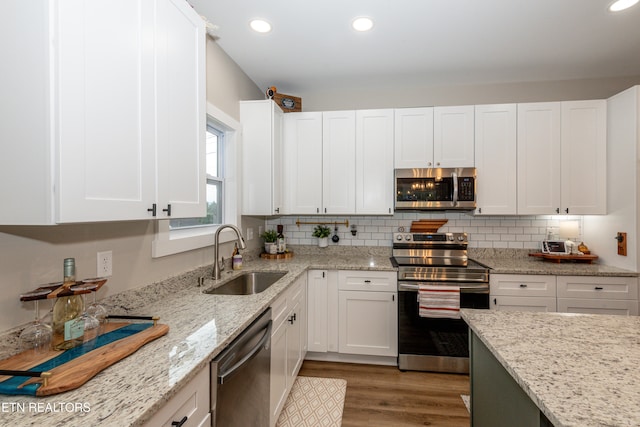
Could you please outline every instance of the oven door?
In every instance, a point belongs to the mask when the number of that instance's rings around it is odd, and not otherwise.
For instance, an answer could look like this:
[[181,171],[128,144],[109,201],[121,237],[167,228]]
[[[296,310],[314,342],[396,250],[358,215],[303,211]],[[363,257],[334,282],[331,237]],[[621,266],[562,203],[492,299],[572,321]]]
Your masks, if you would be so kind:
[[[418,300],[418,282],[398,282],[398,340],[399,368],[405,370],[421,370],[445,372],[468,372],[469,345],[468,340],[468,325],[461,319],[449,319],[421,317],[419,313]],[[489,309],[489,288],[487,283],[470,283],[466,284],[443,282],[430,282],[430,284],[461,286],[460,301],[462,308]]]

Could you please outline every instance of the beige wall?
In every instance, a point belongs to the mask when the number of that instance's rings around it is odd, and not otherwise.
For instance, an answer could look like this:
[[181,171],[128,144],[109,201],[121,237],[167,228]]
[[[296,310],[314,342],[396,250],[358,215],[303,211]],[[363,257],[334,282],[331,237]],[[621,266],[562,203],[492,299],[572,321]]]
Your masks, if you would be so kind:
[[328,82],[327,87],[300,93],[290,93],[301,97],[303,111],[321,111],[350,109],[391,108],[458,105],[572,100],[589,99],[606,99],[632,86],[640,84],[640,75],[632,77],[562,81],[534,82],[452,86],[414,87],[402,89],[378,87],[374,90],[364,89],[342,90],[333,90]]
[[[113,275],[99,293],[98,298],[152,283],[212,262],[213,254],[212,247],[155,259],[151,258],[151,245],[154,238],[155,221],[125,222],[52,226],[48,227],[0,226],[0,285],[2,289],[0,300],[0,332],[25,323],[32,319],[33,303],[20,303],[19,295],[35,288],[40,284],[62,280],[62,259],[75,256],[78,278],[96,277],[96,252],[113,250]],[[207,100],[238,120],[239,116],[238,100],[259,98],[262,92],[218,47],[212,40],[207,40]],[[243,233],[248,226],[255,227],[255,239],[249,243],[250,248],[260,246],[256,228],[265,222],[258,218],[243,218]],[[222,252],[227,259],[233,247],[228,243]],[[45,303],[40,312],[48,308]]]

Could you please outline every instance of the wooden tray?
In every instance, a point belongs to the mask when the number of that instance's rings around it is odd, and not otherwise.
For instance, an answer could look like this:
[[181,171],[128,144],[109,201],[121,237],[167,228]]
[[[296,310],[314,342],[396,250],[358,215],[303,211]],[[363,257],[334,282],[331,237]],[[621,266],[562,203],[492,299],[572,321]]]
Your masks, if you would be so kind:
[[283,254],[272,254],[262,253],[261,252],[260,257],[266,259],[288,259],[293,257],[295,253],[291,252],[287,252]]
[[569,261],[579,262],[583,262],[591,264],[595,260],[599,257],[595,255],[586,255],[588,254],[580,255],[560,255],[543,253],[539,252],[540,253],[529,253],[529,256],[535,257],[539,257],[552,262],[559,263]]
[[[19,378],[20,384],[14,392],[0,391],[4,394],[13,394],[34,395],[31,391],[22,388],[28,385],[40,383],[35,392],[35,396],[47,396],[64,392],[80,387],[101,371],[130,355],[146,344],[168,333],[169,327],[163,324],[154,324],[141,331],[90,350],[95,346],[95,342],[88,342],[79,347],[62,352],[51,350],[43,354],[35,354],[31,349],[0,361],[0,370],[7,371],[12,374],[0,376],[0,383],[15,378]],[[86,351],[81,355],[43,372],[38,376],[22,374],[14,371],[27,371],[42,364],[77,349],[77,352]],[[108,322],[105,326],[105,334],[133,324],[126,322]]]
[[446,219],[421,219],[423,220],[413,221],[410,227],[410,232],[423,233],[437,233],[442,226],[449,221]]

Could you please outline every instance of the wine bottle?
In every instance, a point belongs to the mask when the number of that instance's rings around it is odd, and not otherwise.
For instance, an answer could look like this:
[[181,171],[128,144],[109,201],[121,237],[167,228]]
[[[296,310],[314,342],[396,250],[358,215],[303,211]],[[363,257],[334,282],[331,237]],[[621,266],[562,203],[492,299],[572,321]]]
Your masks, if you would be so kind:
[[280,254],[284,254],[286,251],[286,245],[285,238],[283,234],[283,225],[277,225],[277,239],[276,237],[277,253]]
[[[57,350],[64,350],[72,348],[83,343],[84,333],[84,322],[80,317],[84,311],[84,302],[81,295],[70,295],[66,296],[58,297],[53,307],[53,318],[52,322],[53,332],[53,348]],[[64,261],[64,281],[62,286],[68,290],[71,286],[75,284],[75,258],[66,258]]]

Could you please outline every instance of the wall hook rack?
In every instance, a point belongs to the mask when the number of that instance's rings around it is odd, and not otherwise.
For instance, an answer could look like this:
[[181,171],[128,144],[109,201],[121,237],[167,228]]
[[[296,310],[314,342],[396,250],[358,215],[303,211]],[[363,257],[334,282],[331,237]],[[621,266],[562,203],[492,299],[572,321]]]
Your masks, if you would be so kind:
[[299,218],[296,222],[296,226],[300,227],[300,225],[331,225],[331,224],[335,226],[340,225],[344,225],[349,228],[349,221],[347,220],[340,222],[335,221],[315,222],[305,222],[299,220]]

